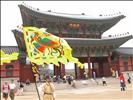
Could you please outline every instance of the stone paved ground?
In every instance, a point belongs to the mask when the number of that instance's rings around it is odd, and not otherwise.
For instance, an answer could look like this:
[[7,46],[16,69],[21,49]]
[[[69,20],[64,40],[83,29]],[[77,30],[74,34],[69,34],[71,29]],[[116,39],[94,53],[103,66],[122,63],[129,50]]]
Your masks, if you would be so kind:
[[[97,80],[99,83],[98,85],[93,81],[91,79],[87,80],[84,81],[84,80],[77,81],[77,88],[74,88],[70,86],[67,84],[59,83],[61,84],[54,83],[56,88],[55,92],[56,94],[56,100],[133,100],[133,81],[132,79],[132,84],[127,84],[127,86],[126,91],[120,91],[120,89],[119,80],[115,78],[107,78],[107,81],[108,85],[106,86],[102,86],[101,81],[101,79],[97,79]],[[33,83],[29,86],[25,86],[24,89],[24,94],[21,96],[17,96],[16,95],[15,100],[38,100],[38,97],[36,91],[35,86]],[[38,86],[43,83],[37,83]],[[5,79],[2,79],[2,83],[4,80]],[[42,97],[42,94],[39,95]],[[1,96],[1,100],[3,100],[2,98]],[[10,99],[11,98],[7,99],[10,100]],[[40,99],[42,100],[42,98]]]

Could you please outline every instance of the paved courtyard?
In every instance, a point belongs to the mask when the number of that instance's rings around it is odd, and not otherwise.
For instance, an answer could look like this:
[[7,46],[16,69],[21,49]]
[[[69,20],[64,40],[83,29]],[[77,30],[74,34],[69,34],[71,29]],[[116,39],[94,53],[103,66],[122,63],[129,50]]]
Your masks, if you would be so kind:
[[[77,88],[74,88],[70,86],[66,83],[67,84],[61,83],[54,83],[56,88],[55,92],[56,96],[56,100],[133,100],[133,81],[132,84],[127,84],[126,91],[120,91],[120,88],[119,79],[113,78],[107,78],[107,81],[108,85],[106,86],[102,86],[102,84],[101,79],[97,79],[97,80],[99,84],[97,84],[93,81],[91,79],[87,80],[81,80],[76,83]],[[35,87],[36,86],[32,83],[30,86],[26,86],[25,84],[24,90],[24,94],[21,96],[17,96],[16,95],[15,100],[38,100],[38,96]],[[37,83],[38,87],[43,83]],[[42,93],[40,93],[41,99],[42,100]],[[3,100],[2,96],[1,95],[1,100]],[[10,99],[11,98],[7,99],[10,100]]]

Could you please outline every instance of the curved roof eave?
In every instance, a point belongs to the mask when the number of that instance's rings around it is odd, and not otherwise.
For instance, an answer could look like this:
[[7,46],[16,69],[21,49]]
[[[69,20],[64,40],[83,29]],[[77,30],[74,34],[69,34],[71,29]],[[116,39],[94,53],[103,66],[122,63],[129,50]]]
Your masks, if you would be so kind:
[[110,38],[106,39],[95,39],[81,38],[64,38],[68,43],[74,46],[80,45],[85,46],[100,46],[104,45],[102,46],[109,45],[115,45],[119,46],[126,42],[127,41],[133,38],[133,36],[131,35],[127,36],[115,38],[112,38],[108,39]]
[[[132,35],[129,35],[127,36],[115,38],[105,39],[97,39],[83,38],[64,38],[68,43],[69,44],[72,46],[80,46],[78,45],[85,46],[105,46],[112,45],[116,45],[116,49],[118,47],[130,39],[132,39],[133,37]],[[23,33],[23,32],[19,30],[15,29],[11,31],[14,33],[20,33],[22,37]],[[22,43],[22,44],[26,45],[23,43]],[[20,45],[19,47],[21,47]],[[24,40],[23,41],[24,43]]]
[[126,55],[128,56],[128,55],[133,57],[133,47],[121,47],[117,49],[114,50],[117,52],[119,53],[117,54]]
[[[75,14],[69,14],[63,13],[49,12],[37,10],[37,9],[32,7],[25,4],[18,5],[20,6],[18,7],[23,8],[29,10],[33,12],[37,15],[41,15],[40,14],[43,16],[60,17],[58,18],[72,19],[86,21],[102,21],[106,20],[104,21],[108,20],[106,21],[111,20],[117,20],[118,19],[119,20],[124,18],[125,16],[120,14],[115,16],[105,16],[93,17],[85,15]],[[30,13],[29,11],[28,13]]]

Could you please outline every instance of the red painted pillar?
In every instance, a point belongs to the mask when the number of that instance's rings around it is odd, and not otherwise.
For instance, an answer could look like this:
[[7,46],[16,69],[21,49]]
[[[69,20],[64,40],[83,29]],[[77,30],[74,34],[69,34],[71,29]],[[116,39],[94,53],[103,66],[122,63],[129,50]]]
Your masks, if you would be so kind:
[[[122,71],[120,69],[120,57],[118,55],[118,64],[117,65],[119,69],[118,72]],[[120,74],[120,73],[119,72],[119,74]]]
[[130,57],[131,61],[131,67],[133,71],[133,57]]
[[80,72],[80,79],[84,79],[84,71],[85,71],[83,67],[83,69],[79,68]]
[[65,65],[63,64],[61,64],[61,78],[63,78],[65,74]]
[[111,66],[112,68],[111,63],[111,59],[110,54],[107,59],[108,59],[109,67],[108,65],[109,69],[110,70],[106,71],[106,74],[109,74],[106,76],[111,76]]
[[98,63],[98,71],[97,76],[99,77],[103,77],[105,73],[104,74],[103,66],[103,62],[102,61]]
[[[85,68],[81,68],[83,69],[79,68],[80,75],[80,79],[84,79],[84,76]],[[83,61],[84,63],[84,58],[79,58],[80,60],[78,61]]]
[[60,76],[61,78],[61,66],[55,66],[54,64],[54,75],[56,76]]
[[58,74],[58,66],[55,66],[54,64],[54,75],[57,76]]

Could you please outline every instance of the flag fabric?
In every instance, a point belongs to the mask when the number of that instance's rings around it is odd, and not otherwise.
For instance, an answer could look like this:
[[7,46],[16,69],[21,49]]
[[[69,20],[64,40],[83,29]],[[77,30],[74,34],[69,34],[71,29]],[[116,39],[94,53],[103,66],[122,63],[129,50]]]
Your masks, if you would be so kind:
[[65,64],[69,62],[72,62],[77,63],[78,66],[82,68],[83,68],[83,64],[80,63],[76,57],[75,59],[72,55],[72,50],[71,48],[66,41],[62,38],[56,36],[50,33],[46,32],[46,29],[44,28],[39,28],[41,29],[34,27],[23,27],[24,38],[25,42],[28,55],[29,60],[32,62],[33,62],[38,65],[42,65],[43,66],[46,62],[46,64],[50,64],[51,63],[57,65],[55,66],[59,66],[59,63],[61,63]]
[[1,65],[3,65],[5,63],[9,63],[14,60],[17,60],[18,58],[18,53],[15,52],[11,54],[5,54],[5,52],[1,50]]

